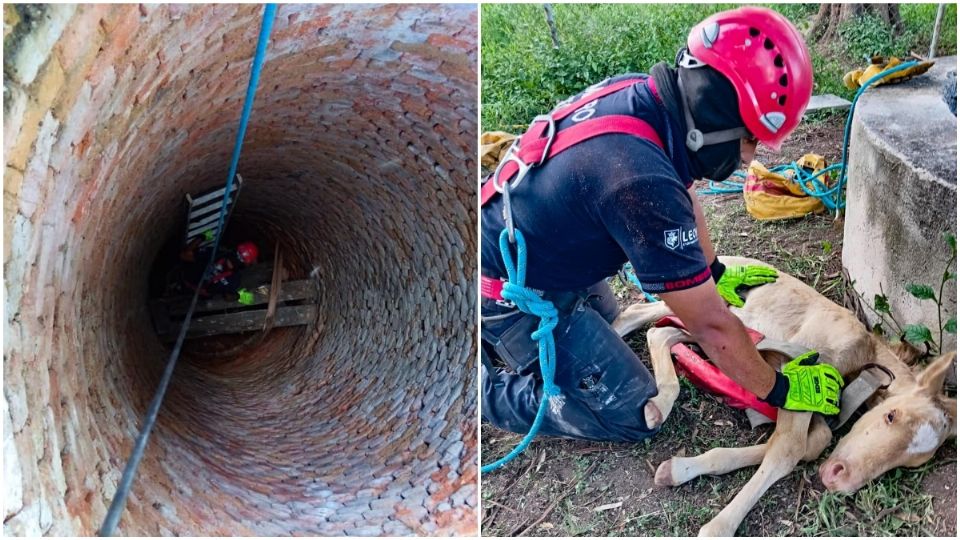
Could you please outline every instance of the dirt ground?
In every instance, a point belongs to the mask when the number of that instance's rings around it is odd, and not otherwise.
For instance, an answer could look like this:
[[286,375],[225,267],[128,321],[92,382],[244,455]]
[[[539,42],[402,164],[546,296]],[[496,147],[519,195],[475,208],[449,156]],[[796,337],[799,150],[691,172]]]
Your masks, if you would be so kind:
[[[678,488],[659,488],[652,483],[655,467],[674,455],[694,455],[719,446],[744,446],[763,442],[772,430],[771,425],[752,430],[744,415],[719,403],[682,380],[681,392],[673,411],[658,436],[639,444],[597,443],[537,438],[525,453],[503,468],[482,478],[482,534],[488,536],[691,536],[723,508],[754,473],[753,467],[723,476],[700,478]],[[920,468],[893,470],[850,497],[826,493],[817,475],[817,468],[846,430],[841,430],[821,459],[802,465],[775,485],[763,496],[736,533],[742,536],[956,536],[956,441],[952,438],[937,453],[933,460]],[[842,224],[830,215],[814,215],[798,220],[768,223],[754,221],[746,212],[740,195],[701,197],[718,253],[760,258],[800,278],[835,301],[843,303],[845,287],[841,272]],[[769,166],[795,159],[808,151],[823,154],[830,163],[839,161],[844,115],[802,125],[779,155],[762,150],[757,159]],[[482,424],[482,462],[487,463],[507,453],[522,437]],[[640,300],[638,291],[613,283],[623,305]],[[626,339],[649,367],[641,330]]]

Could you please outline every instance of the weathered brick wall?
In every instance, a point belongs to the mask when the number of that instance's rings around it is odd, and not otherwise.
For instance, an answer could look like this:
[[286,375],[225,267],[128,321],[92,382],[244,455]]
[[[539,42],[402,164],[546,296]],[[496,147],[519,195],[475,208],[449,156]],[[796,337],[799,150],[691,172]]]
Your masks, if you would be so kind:
[[[371,6],[280,5],[239,170],[247,182],[231,223],[269,241],[280,240],[294,270],[315,271],[322,285],[321,314],[315,327],[279,330],[233,359],[212,364],[187,355],[179,365],[118,531],[129,535],[437,534],[473,533],[476,528],[475,272],[476,10],[473,6]],[[168,352],[153,334],[146,306],[149,268],[163,241],[180,228],[182,195],[224,182],[260,21],[260,5],[114,5],[4,6],[4,264],[6,279],[4,389],[4,534],[86,535],[94,533],[104,515]]]

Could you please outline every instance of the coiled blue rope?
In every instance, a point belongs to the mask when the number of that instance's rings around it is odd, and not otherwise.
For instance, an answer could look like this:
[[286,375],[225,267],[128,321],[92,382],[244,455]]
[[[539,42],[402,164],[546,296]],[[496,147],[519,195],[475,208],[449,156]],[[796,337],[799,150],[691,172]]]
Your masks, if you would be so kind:
[[527,258],[527,250],[524,238],[520,230],[514,231],[516,249],[517,253],[515,262],[511,251],[508,230],[504,229],[501,233],[499,239],[500,250],[508,276],[508,282],[504,284],[501,295],[504,299],[514,302],[520,311],[540,317],[538,328],[531,335],[531,339],[538,341],[539,363],[543,384],[542,397],[534,420],[528,432],[516,447],[505,456],[494,462],[481,467],[481,473],[491,472],[503,466],[525,450],[538,433],[549,406],[561,406],[560,388],[554,383],[556,367],[556,350],[553,331],[558,322],[558,312],[553,303],[543,298],[533,290],[525,286]]
[[[847,179],[847,161],[852,121],[857,102],[863,93],[874,83],[891,74],[917,65],[918,61],[910,61],[898,65],[873,76],[857,90],[851,103],[844,130],[841,161],[812,174],[795,163],[776,166],[769,170],[775,173],[794,171],[793,181],[807,194],[821,200],[827,209],[836,212],[845,207],[844,189]],[[712,195],[739,193],[743,191],[744,181],[727,179],[722,181],[710,181],[708,189],[698,190],[699,194]],[[835,171],[839,171],[836,181],[831,188],[821,178]],[[745,179],[744,173],[738,171],[731,178]]]

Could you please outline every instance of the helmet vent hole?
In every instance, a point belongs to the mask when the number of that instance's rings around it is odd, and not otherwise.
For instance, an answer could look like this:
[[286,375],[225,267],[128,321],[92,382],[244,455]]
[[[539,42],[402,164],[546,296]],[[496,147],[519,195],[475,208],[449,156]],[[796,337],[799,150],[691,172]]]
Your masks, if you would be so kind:
[[779,54],[778,53],[774,59],[774,65],[779,68],[783,68],[784,66],[783,60],[781,55]]
[[750,28],[749,31],[749,35],[752,37],[757,37],[760,35],[760,31],[758,29],[754,28]]
[[788,75],[784,74],[780,76],[779,80],[779,84],[784,87],[788,87],[788,81],[787,76]]
[[778,102],[780,106],[784,106],[786,102],[787,98],[787,96],[785,95],[783,95],[779,97]]
[[764,48],[768,50],[769,50],[773,49],[774,45],[772,41],[768,38],[765,38],[764,43]]

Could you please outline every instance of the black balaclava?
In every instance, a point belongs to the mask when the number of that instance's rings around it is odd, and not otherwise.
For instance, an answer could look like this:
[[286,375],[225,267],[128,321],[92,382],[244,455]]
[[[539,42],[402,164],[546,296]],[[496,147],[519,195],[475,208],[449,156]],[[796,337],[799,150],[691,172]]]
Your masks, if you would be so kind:
[[[731,83],[715,69],[705,65],[693,68],[680,67],[675,70],[664,63],[659,63],[650,70],[673,121],[687,134],[688,129],[680,99],[685,97],[689,111],[698,130],[704,134],[739,128],[743,128],[744,124],[740,116],[736,91]],[[705,144],[695,151],[687,148],[687,155],[691,163],[691,171],[694,178],[706,178],[716,180],[726,180],[740,165],[740,137],[733,140],[712,144]]]

